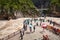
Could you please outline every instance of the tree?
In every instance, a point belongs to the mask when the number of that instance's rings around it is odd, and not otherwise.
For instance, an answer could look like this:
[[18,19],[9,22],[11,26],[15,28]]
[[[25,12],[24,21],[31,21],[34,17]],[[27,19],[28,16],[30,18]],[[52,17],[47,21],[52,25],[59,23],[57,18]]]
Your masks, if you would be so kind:
[[[50,2],[51,5],[50,5],[49,12],[50,12],[50,14],[52,14],[53,17],[55,15],[57,16],[57,14],[59,15],[59,13],[57,11],[60,8],[60,0],[52,0]],[[58,7],[59,7],[59,8]],[[58,9],[57,9],[58,8]]]
[[26,14],[29,10],[32,11],[30,9],[34,10],[35,7],[32,1],[33,0],[0,0],[0,11],[1,9],[0,14],[2,14],[6,15],[6,13],[9,17],[10,14],[10,16],[14,16],[14,12],[16,11],[20,11],[25,13],[26,10]]

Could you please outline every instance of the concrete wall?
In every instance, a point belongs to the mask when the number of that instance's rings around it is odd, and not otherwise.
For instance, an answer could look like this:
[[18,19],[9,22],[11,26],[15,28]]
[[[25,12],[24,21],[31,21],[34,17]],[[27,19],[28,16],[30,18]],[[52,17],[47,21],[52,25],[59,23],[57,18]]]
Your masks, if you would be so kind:
[[7,36],[3,39],[1,40],[20,40],[20,31],[17,31]]

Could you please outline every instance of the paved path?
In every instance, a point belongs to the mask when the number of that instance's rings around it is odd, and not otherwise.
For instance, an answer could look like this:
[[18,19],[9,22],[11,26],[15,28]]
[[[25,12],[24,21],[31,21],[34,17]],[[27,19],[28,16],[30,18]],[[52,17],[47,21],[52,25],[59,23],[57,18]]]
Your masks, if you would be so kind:
[[51,32],[50,32],[47,30],[44,31],[46,32],[42,32],[42,28],[40,27],[36,27],[36,32],[32,33],[28,33],[29,31],[29,27],[28,29],[25,33],[24,38],[23,40],[34,40],[35,39],[40,40],[44,37],[42,37],[43,34],[47,34],[50,40],[60,40],[60,37],[56,35]]
[[[51,32],[48,31],[48,30],[45,30],[45,32],[42,33],[41,31],[42,31],[42,28],[41,27],[36,27],[36,32],[33,33],[28,33],[29,32],[29,27],[28,30],[25,32],[24,39],[23,40],[34,40],[34,39],[37,39],[38,40],[39,39],[39,40],[42,39],[42,36],[43,34],[47,34],[49,36],[50,40],[60,40],[60,37],[54,34]],[[18,37],[19,35],[18,35],[14,37],[14,40],[19,40],[19,38]],[[0,22],[0,25],[2,25],[3,23]],[[23,19],[22,19],[23,20]],[[20,20],[19,21],[20,21]],[[60,21],[59,21],[60,22]],[[5,23],[4,23],[5,24]],[[16,38],[17,37],[17,38]]]

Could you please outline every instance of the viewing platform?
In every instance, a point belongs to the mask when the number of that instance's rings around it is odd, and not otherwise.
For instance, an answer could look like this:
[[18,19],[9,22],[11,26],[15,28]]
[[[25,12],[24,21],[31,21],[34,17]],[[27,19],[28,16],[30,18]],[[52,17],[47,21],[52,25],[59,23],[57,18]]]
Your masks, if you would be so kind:
[[[12,20],[12,19],[8,21],[0,21],[0,40],[19,40],[20,35],[20,31],[23,27],[23,24],[24,20],[29,19],[33,19],[31,18],[18,18],[20,19]],[[60,23],[60,18],[48,17],[45,18],[47,21],[48,19],[54,21],[58,23]],[[43,19],[44,19],[44,17],[40,17]],[[38,19],[40,19],[39,17]],[[26,37],[25,36],[25,38],[26,38]]]

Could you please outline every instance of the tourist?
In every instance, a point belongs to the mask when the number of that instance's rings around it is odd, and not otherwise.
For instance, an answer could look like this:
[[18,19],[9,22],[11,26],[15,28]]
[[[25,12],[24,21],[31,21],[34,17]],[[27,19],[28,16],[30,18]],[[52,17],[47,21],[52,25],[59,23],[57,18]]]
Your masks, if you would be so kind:
[[24,23],[23,28],[25,31],[25,25]]
[[52,21],[50,21],[50,24],[52,24]]
[[29,24],[30,32],[32,32],[32,24]]
[[23,27],[26,32],[27,29],[27,23],[29,23],[25,20],[23,24]]
[[55,26],[55,22],[53,22],[53,26]]
[[38,27],[38,21],[37,19],[36,24]]
[[40,27],[42,22],[42,20],[40,23]]
[[23,40],[23,34],[21,30],[20,33],[20,39]]
[[44,19],[42,19],[42,22],[44,22]]
[[25,26],[25,32],[27,29],[27,23]]
[[40,25],[41,27],[42,20],[41,18],[40,21]]
[[27,24],[24,24],[23,27],[23,28],[26,32],[27,28]]
[[46,23],[42,23],[41,25],[43,29],[43,33],[44,31],[44,29],[47,28],[47,24]]
[[33,20],[32,22],[33,30],[33,32],[35,32],[35,28],[36,24]]
[[49,40],[48,35],[43,35],[43,40]]
[[34,33],[35,31],[35,24],[33,27]]
[[46,21],[51,22],[49,20]]
[[22,30],[23,36],[25,31],[23,27]]

